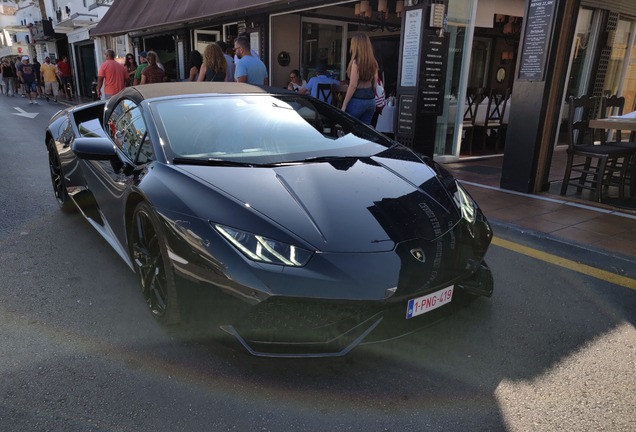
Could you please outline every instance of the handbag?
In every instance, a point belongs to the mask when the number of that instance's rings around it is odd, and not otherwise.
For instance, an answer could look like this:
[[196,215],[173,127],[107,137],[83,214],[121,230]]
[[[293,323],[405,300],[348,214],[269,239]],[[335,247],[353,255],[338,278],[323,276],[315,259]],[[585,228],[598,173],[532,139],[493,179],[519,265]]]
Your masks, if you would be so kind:
[[385,92],[381,81],[379,79],[375,87],[375,94],[376,112],[381,113],[383,109],[386,105]]

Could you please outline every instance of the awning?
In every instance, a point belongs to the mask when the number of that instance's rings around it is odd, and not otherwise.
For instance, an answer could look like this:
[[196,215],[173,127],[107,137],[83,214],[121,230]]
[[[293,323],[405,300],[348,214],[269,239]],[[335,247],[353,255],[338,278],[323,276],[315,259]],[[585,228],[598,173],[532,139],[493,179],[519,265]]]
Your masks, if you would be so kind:
[[94,29],[90,30],[90,36],[118,35],[172,25],[207,19],[217,16],[225,15],[247,10],[255,7],[290,2],[279,0],[182,0],[116,0]]

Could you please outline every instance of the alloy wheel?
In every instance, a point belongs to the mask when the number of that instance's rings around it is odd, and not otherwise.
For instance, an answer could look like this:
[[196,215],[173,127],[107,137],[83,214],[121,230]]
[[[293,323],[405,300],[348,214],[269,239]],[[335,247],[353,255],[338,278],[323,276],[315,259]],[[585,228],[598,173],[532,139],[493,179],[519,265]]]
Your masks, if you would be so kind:
[[140,210],[135,213],[134,221],[133,240],[133,257],[141,285],[141,289],[148,306],[155,317],[160,319],[165,315],[168,302],[168,291],[166,275],[159,238],[148,213],[143,210]]

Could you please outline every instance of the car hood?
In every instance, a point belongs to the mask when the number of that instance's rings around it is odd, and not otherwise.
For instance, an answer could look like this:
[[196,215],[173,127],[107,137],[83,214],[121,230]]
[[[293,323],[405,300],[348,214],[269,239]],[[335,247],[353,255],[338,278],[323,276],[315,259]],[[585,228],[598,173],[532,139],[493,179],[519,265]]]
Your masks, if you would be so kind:
[[[269,168],[259,167],[180,166],[178,167],[232,196],[250,210],[255,212],[290,231],[322,252],[375,252],[392,250],[396,243],[417,238],[432,240],[439,237],[452,228],[461,217],[448,192],[442,185],[431,168],[416,157],[402,158],[376,156],[369,158],[347,158],[332,162],[316,162]],[[249,227],[235,227],[249,231]]]

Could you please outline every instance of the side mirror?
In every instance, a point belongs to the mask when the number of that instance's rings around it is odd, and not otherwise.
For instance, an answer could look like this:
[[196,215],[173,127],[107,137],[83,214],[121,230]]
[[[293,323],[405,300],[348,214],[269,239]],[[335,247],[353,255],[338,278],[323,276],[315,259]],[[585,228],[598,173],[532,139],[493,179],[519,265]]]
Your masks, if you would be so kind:
[[79,159],[93,160],[109,160],[115,158],[117,155],[116,148],[110,139],[101,137],[82,137],[80,138],[76,138],[72,144],[71,149]]

